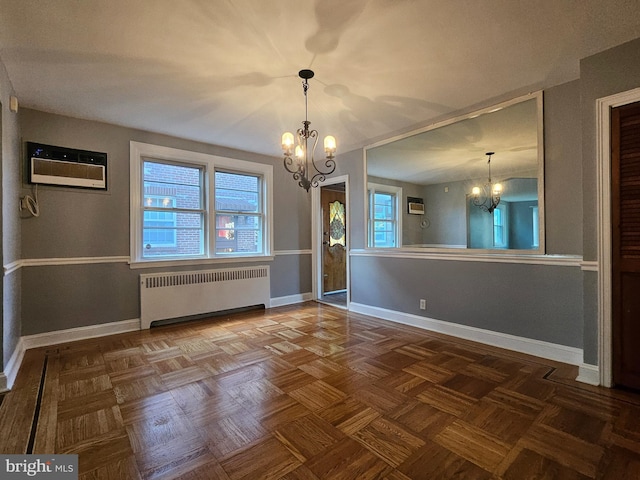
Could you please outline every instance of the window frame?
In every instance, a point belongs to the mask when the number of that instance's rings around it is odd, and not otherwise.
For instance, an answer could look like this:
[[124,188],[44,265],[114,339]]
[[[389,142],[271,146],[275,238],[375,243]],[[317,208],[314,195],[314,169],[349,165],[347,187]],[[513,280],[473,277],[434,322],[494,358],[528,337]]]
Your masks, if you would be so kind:
[[[402,187],[368,182],[367,185],[367,207],[368,211],[367,222],[367,244],[370,248],[391,249],[400,248],[402,245],[402,221],[403,211],[402,206],[403,196]],[[394,235],[395,246],[375,246],[375,232],[374,228],[375,220],[375,212],[373,206],[375,193],[381,193],[393,195],[394,199],[393,211],[395,216],[393,223],[395,228]]]
[[[131,141],[130,148],[130,268],[142,268],[162,265],[171,266],[273,260],[272,250],[273,240],[273,166],[242,160],[162,146]],[[145,160],[175,163],[173,164],[203,167],[203,190],[205,215],[203,228],[204,238],[204,251],[202,255],[158,258],[144,258],[142,250],[143,226],[143,210],[142,199],[144,192],[144,179],[143,168]],[[216,212],[215,205],[215,170],[233,173],[260,176],[260,202],[262,206],[261,237],[261,253],[215,253]]]

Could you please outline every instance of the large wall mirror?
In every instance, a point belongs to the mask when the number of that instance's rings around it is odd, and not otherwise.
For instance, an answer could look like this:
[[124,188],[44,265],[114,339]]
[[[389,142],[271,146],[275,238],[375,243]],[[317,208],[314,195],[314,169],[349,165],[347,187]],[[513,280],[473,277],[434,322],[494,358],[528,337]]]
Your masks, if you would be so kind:
[[367,176],[368,248],[398,247],[457,251],[466,250],[533,254],[544,253],[544,173],[542,91],[473,113],[365,147],[365,163]]

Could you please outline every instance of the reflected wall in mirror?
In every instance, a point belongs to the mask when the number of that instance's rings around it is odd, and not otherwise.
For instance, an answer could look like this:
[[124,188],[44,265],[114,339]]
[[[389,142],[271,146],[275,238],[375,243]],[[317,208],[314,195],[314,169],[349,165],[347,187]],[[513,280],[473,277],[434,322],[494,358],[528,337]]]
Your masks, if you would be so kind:
[[[365,160],[368,189],[368,246],[376,248],[387,246],[375,241],[379,231],[390,237],[389,229],[396,228],[394,247],[420,248],[489,250],[493,252],[544,253],[544,179],[542,91],[477,112],[365,147]],[[474,187],[480,187],[480,203],[488,189],[487,183],[502,184],[499,205],[490,211],[480,208],[472,192]],[[372,200],[379,191],[396,192],[393,209],[378,207]],[[423,199],[425,214],[409,214],[408,197]],[[496,152],[489,158],[486,152]]]

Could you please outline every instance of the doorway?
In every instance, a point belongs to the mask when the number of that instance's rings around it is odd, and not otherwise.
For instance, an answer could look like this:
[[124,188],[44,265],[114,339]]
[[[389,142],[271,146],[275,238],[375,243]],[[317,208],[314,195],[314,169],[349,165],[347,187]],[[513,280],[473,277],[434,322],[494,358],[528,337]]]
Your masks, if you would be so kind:
[[317,217],[316,242],[318,255],[316,284],[317,300],[337,307],[347,309],[349,300],[348,262],[349,228],[347,181],[341,177],[328,180],[319,187],[319,192],[316,208],[318,213]]
[[614,336],[614,272],[613,261],[615,254],[613,250],[614,227],[613,218],[614,205],[613,164],[613,152],[619,148],[614,142],[612,114],[616,108],[640,102],[640,88],[639,88],[596,99],[596,114],[597,134],[596,138],[597,172],[597,220],[598,242],[597,262],[584,262],[586,270],[597,271],[598,311],[598,359],[592,375],[589,368],[581,368],[581,376],[588,383],[599,384],[606,387],[613,387],[618,380],[614,380],[614,358],[619,352]]
[[640,342],[640,298],[637,294],[640,290],[640,101],[630,104],[613,108],[611,114],[611,219],[612,223],[611,256],[613,368],[613,385],[640,390],[640,350],[637,346]]

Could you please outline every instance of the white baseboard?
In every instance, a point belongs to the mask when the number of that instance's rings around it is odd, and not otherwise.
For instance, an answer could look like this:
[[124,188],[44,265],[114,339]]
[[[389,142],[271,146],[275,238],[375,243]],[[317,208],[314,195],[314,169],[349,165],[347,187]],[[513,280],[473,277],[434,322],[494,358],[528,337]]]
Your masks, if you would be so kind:
[[11,389],[19,370],[26,350],[33,348],[45,347],[67,342],[87,339],[139,330],[140,328],[140,319],[127,320],[50,332],[25,336],[21,337],[8,363],[4,372],[0,373],[0,392]]
[[281,297],[271,298],[270,305],[271,308],[305,302],[313,299],[313,294],[310,292],[306,293],[286,296]]
[[[25,350],[24,343],[21,337],[19,341],[6,366],[4,374],[5,376],[5,382],[4,390],[8,390],[11,389],[16,378],[24,356]],[[0,383],[0,387],[2,386]],[[1,387],[0,391],[2,391]]]
[[32,335],[20,337],[25,350],[35,348],[54,345],[67,342],[81,340],[116,334],[140,330],[140,319],[132,319],[108,323],[93,325]]
[[565,346],[537,340],[492,331],[433,319],[424,317],[351,302],[349,307],[351,311],[384,319],[411,326],[493,346],[536,356],[573,365],[582,365],[583,357],[583,350],[578,348]]
[[579,365],[579,372],[578,376],[576,380],[584,383],[597,386],[600,385],[600,371],[598,365],[592,365],[583,363]]

